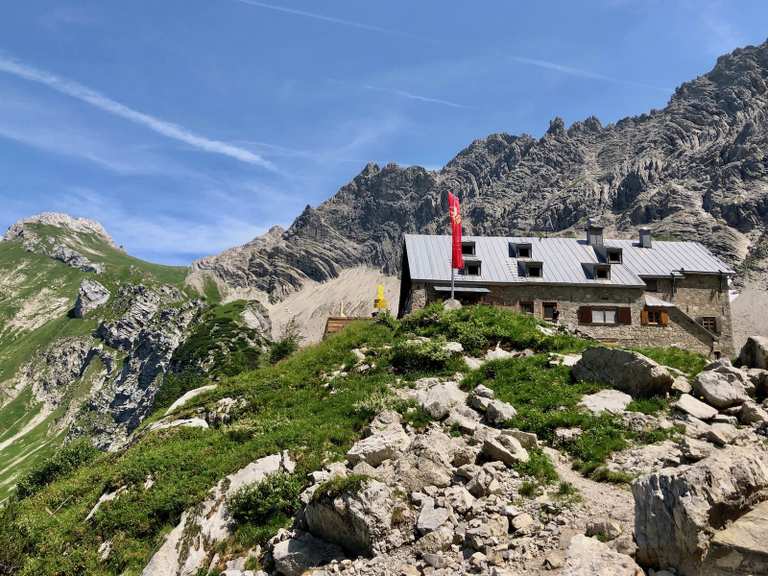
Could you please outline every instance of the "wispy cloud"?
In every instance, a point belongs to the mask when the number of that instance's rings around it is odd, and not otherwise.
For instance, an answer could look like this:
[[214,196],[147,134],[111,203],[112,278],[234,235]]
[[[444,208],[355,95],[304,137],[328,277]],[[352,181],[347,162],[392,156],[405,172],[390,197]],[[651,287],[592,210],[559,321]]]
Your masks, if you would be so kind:
[[360,29],[370,31],[422,40],[428,40],[424,37],[397,30],[345,19],[300,10],[278,5],[270,4],[254,0],[233,0],[236,2],[255,7],[316,20]]
[[674,89],[634,81],[616,78],[599,73],[587,70],[569,66],[554,62],[520,56],[511,56],[510,59],[518,63],[537,67],[569,75],[590,79],[628,86],[634,86],[668,93],[672,93]]
[[6,56],[0,55],[0,71],[28,81],[44,85],[58,92],[86,103],[98,109],[149,129],[168,138],[184,143],[196,149],[211,153],[222,155],[250,164],[273,170],[274,166],[262,157],[246,149],[225,142],[204,137],[178,125],[133,109],[79,83],[33,67]]
[[405,98],[426,103],[437,104],[455,108],[472,108],[466,105],[442,99],[420,95],[397,89],[391,89],[370,85],[364,85],[363,87],[368,90],[386,93]]

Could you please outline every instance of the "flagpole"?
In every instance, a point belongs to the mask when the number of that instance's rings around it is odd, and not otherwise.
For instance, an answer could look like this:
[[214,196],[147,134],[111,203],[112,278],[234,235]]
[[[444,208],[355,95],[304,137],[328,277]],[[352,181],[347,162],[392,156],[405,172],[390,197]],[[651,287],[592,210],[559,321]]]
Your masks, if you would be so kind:
[[451,264],[451,300],[454,300],[454,280],[455,270]]

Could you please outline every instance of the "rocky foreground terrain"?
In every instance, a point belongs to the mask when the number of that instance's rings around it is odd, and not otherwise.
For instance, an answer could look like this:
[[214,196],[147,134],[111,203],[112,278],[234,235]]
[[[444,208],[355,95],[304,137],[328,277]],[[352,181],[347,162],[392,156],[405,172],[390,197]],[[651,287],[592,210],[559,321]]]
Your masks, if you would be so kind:
[[[195,263],[192,278],[196,283],[206,276],[215,279],[224,291],[245,292],[275,302],[300,289],[310,280],[324,282],[335,278],[344,270],[365,265],[393,276],[399,272],[402,233],[447,232],[447,191],[460,196],[466,234],[579,234],[588,217],[597,217],[607,225],[609,234],[634,237],[637,226],[649,224],[657,236],[698,240],[742,272],[737,281],[751,292],[742,318],[749,322],[752,310],[764,310],[768,246],[768,42],[720,57],[712,71],[679,87],[665,108],[605,126],[594,116],[568,127],[556,117],[542,138],[497,134],[475,141],[438,172],[412,167],[367,165],[360,174],[319,207],[307,207],[287,230],[276,228],[247,244]],[[762,329],[768,320],[763,314],[754,327]]]
[[[615,474],[637,475],[630,490],[581,477],[569,469],[566,457],[555,448],[543,448],[535,433],[500,426],[516,417],[516,407],[497,399],[493,390],[480,384],[468,393],[461,390],[461,374],[454,378],[423,378],[396,393],[415,402],[435,420],[417,431],[392,410],[379,413],[365,430],[365,437],[352,446],[344,459],[313,472],[290,530],[280,530],[265,546],[231,559],[214,552],[232,535],[231,497],[246,485],[294,472],[296,466],[285,453],[258,460],[220,482],[201,506],[187,512],[143,571],[143,575],[170,576],[223,567],[225,576],[331,574],[413,576],[560,574],[572,576],[629,576],[681,574],[718,576],[768,573],[768,549],[761,535],[768,523],[768,450],[765,446],[768,412],[753,399],[768,394],[768,340],[751,340],[740,359],[754,367],[735,368],[728,360],[709,364],[690,383],[688,378],[637,353],[603,348],[590,348],[582,355],[551,355],[551,362],[574,364],[574,377],[601,381],[614,386],[582,398],[581,405],[595,414],[611,412],[637,431],[676,430],[670,439],[613,455],[606,468]],[[626,409],[633,399],[671,392],[676,399],[669,414],[649,415]],[[550,458],[563,479],[558,486],[540,488],[529,481],[532,458]],[[365,371],[376,350],[358,349],[353,370]],[[557,441],[568,442],[571,435],[590,434],[590,430],[560,428],[554,431]],[[493,350],[486,355],[492,361],[533,353]],[[463,346],[449,341],[442,346],[458,355]],[[243,568],[250,561],[266,567],[267,571]],[[183,547],[180,543],[184,534],[193,534]],[[470,357],[472,366],[484,362]]]

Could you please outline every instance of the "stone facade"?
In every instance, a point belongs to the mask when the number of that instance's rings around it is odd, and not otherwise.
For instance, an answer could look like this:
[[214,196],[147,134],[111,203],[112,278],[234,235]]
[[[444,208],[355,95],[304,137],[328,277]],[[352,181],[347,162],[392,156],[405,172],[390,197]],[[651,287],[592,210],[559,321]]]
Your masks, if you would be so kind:
[[[689,274],[682,278],[677,278],[673,284],[671,279],[659,278],[653,292],[636,288],[599,285],[537,285],[529,284],[501,285],[487,284],[488,293],[457,293],[457,297],[465,303],[480,303],[523,310],[532,304],[534,316],[544,318],[545,304],[556,304],[559,314],[558,323],[575,328],[594,338],[623,346],[677,346],[707,355],[723,354],[729,356],[733,354],[730,306],[727,283],[718,275]],[[437,292],[431,284],[415,283],[410,285],[409,304],[405,311],[409,312],[447,297],[446,292]],[[622,314],[623,323],[605,324],[585,322],[578,312],[585,307],[595,310],[607,310],[630,309]],[[675,305],[664,309],[667,315],[666,325],[645,323],[643,311],[648,309],[645,299],[646,294]],[[702,318],[713,318],[716,327],[712,333],[701,325]]]

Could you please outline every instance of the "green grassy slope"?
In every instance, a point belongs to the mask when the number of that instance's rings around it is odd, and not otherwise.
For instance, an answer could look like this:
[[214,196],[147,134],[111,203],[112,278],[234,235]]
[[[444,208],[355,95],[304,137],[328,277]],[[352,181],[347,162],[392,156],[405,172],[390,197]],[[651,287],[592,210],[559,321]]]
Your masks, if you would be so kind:
[[[444,354],[438,344],[446,338],[460,341],[467,350],[478,354],[500,341],[506,348],[531,348],[534,356],[492,362],[465,378],[466,386],[482,382],[494,388],[501,398],[514,402],[520,416],[511,425],[539,433],[545,442],[551,442],[555,425],[593,426],[594,432],[561,448],[572,455],[584,473],[593,473],[612,450],[639,442],[653,442],[661,439],[632,433],[613,417],[596,418],[584,413],[576,406],[581,393],[600,388],[593,384],[573,384],[567,367],[549,367],[547,353],[582,350],[591,343],[568,336],[546,336],[539,331],[533,318],[491,308],[473,307],[446,314],[433,307],[404,321],[360,322],[320,344],[305,349],[280,362],[224,379],[214,391],[194,399],[175,415],[180,418],[193,415],[203,406],[210,411],[221,398],[244,399],[229,423],[207,429],[174,429],[144,434],[123,453],[104,454],[62,475],[51,474],[44,487],[10,507],[0,528],[0,550],[8,550],[7,565],[21,575],[42,574],[137,575],[185,509],[200,502],[217,480],[262,456],[288,449],[299,464],[296,478],[303,483],[308,472],[327,462],[341,459],[365,425],[383,407],[398,409],[416,427],[429,422],[426,414],[394,396],[393,387],[410,385],[417,377],[468,372],[461,358]],[[248,548],[276,531],[279,525],[258,520],[239,526],[234,538],[221,550]],[[355,358],[352,349],[366,346],[375,368],[363,374],[352,371],[329,382],[326,376],[340,368],[352,368]],[[551,482],[554,471],[544,455],[537,453],[536,464],[521,472],[535,482]],[[117,500],[105,504],[88,524],[84,519],[102,494],[126,485],[127,489]],[[98,546],[109,539],[113,549],[107,561],[99,560]],[[415,346],[407,342],[415,335],[430,335],[433,343]],[[149,476],[155,484],[148,490],[142,485]]]
[[[24,391],[12,401],[14,378],[21,366],[32,359],[36,353],[64,337],[90,335],[102,319],[114,311],[108,305],[87,319],[78,319],[68,316],[76,301],[79,285],[84,278],[92,278],[103,284],[115,295],[121,284],[141,282],[148,285],[171,284],[183,290],[187,268],[157,265],[138,260],[111,246],[101,237],[91,234],[76,234],[70,230],[47,225],[32,224],[28,227],[46,243],[59,242],[77,250],[92,261],[101,263],[106,267],[103,274],[86,273],[44,255],[26,251],[20,241],[0,241],[0,502],[8,495],[16,478],[53,451],[61,442],[61,435],[51,435],[51,426],[62,416],[66,406],[40,420],[40,406],[33,402],[29,391]],[[85,395],[88,379],[88,373],[67,396],[68,401]]]

